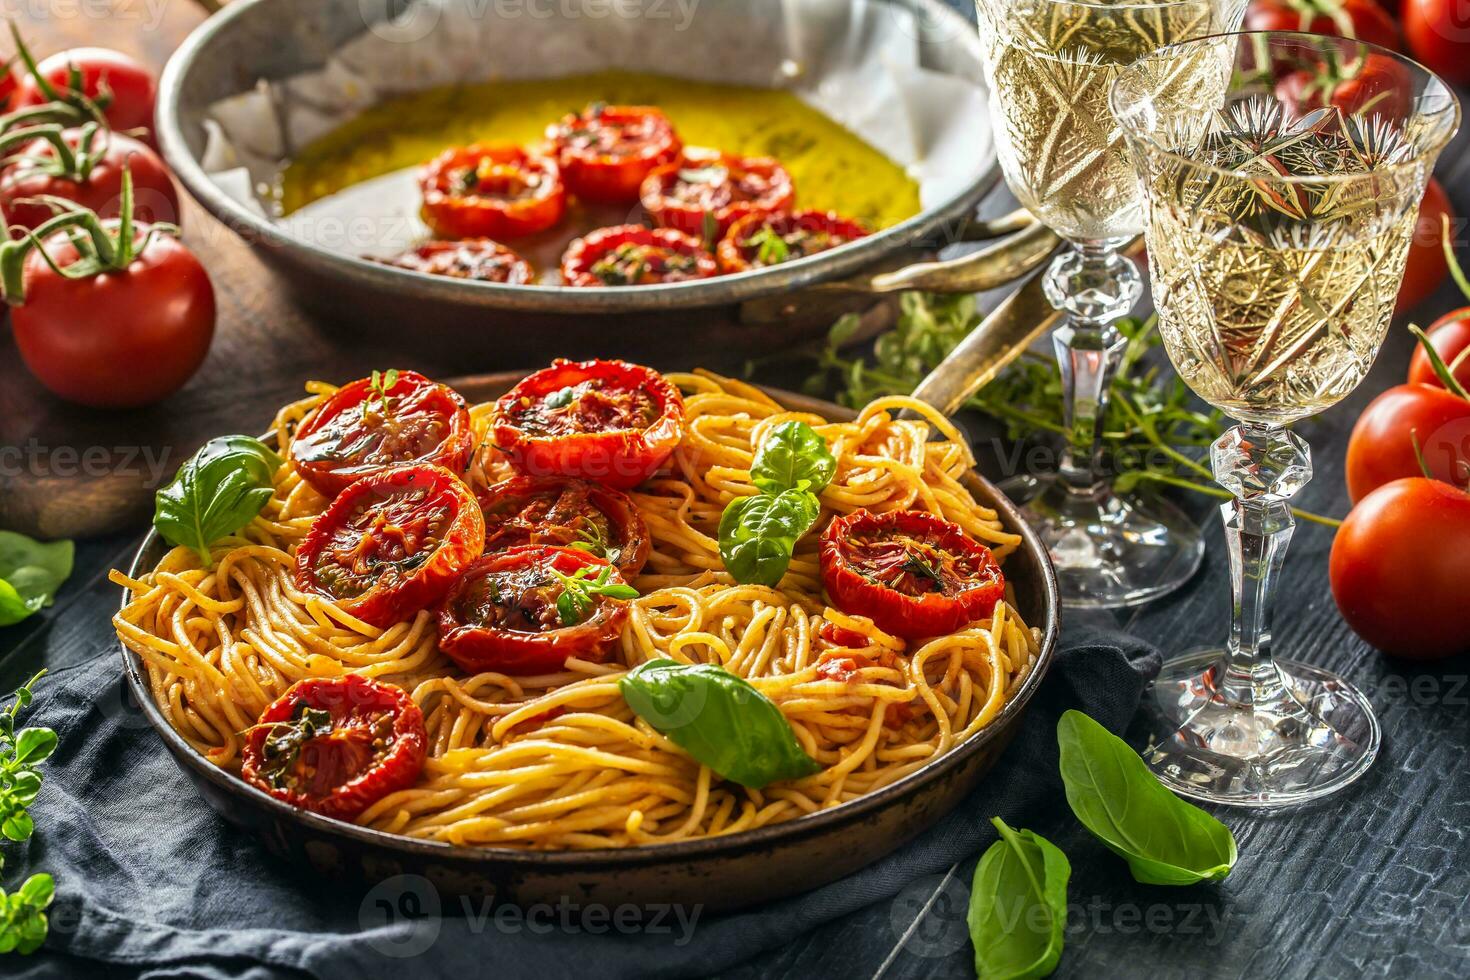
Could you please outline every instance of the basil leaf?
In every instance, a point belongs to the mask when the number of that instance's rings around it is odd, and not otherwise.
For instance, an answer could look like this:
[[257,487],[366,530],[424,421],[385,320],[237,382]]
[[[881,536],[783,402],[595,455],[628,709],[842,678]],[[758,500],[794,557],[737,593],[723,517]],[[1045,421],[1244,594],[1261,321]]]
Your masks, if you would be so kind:
[[713,664],[683,665],[667,658],[641,664],[621,679],[618,685],[627,703],[638,716],[721,777],[757,790],[773,782],[800,778],[820,771],[822,766],[803,752],[788,722],[777,706],[745,680]]
[[1213,816],[1175,796],[1157,780],[1140,757],[1128,744],[1081,711],[1067,710],[1058,723],[1060,770],[1069,804],[1081,823],[1110,849],[1126,860],[1135,879],[1146,884],[1183,885],[1226,878],[1237,859],[1237,845],[1229,829]]
[[0,627],[17,623],[53,602],[56,591],[72,572],[74,549],[72,541],[41,542],[15,532],[0,530]]
[[967,922],[974,947],[977,980],[1022,980],[1045,977],[1055,969],[1062,953],[1067,914],[1067,886],[1071,869],[1066,856],[1050,842],[1028,830],[1013,830],[998,817],[991,819],[1001,838],[982,855],[974,873]]
[[829,484],[836,472],[836,461],[825,441],[811,426],[799,421],[787,421],[775,427],[760,444],[751,469],[752,483],[764,493],[775,494],[794,489],[806,489],[818,494]]
[[275,453],[257,439],[241,435],[214,438],[181,466],[174,480],[156,492],[154,526],[170,544],[189,547],[197,552],[206,568],[213,565],[209,547],[215,541],[242,528],[258,514],[273,493],[273,475],[282,462]]
[[726,570],[740,583],[776,586],[785,574],[798,540],[820,516],[820,504],[816,495],[808,490],[788,490],[774,495],[762,494],[734,499],[725,509],[719,527],[719,551]]

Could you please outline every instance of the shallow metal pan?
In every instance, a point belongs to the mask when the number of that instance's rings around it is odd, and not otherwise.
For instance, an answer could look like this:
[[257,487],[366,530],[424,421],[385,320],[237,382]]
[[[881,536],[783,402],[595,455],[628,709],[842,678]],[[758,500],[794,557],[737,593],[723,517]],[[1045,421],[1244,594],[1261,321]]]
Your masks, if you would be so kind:
[[[398,874],[423,875],[444,895],[520,903],[555,901],[565,895],[582,902],[699,904],[713,911],[752,905],[818,887],[879,859],[947,815],[989,772],[1020,727],[1023,714],[1052,661],[1059,631],[1057,586],[1047,552],[1016,509],[994,486],[972,471],[964,480],[980,504],[997,509],[1005,525],[1022,533],[1022,545],[1007,559],[1005,570],[1022,616],[1043,633],[1037,666],[993,722],[959,747],[888,787],[831,809],[752,831],[685,842],[620,849],[580,851],[534,851],[489,847],[464,847],[397,836],[315,815],[286,805],[207,762],[166,721],[152,699],[141,659],[120,645],[125,673],[133,696],[173,757],[206,799],[226,820],[256,835],[272,853],[328,879],[368,886]],[[449,382],[469,401],[495,399],[523,376],[520,372],[481,376]],[[788,408],[818,413],[833,419],[852,419],[855,413],[832,403],[772,388],[769,393]],[[168,547],[151,531],[136,554],[128,574],[138,577],[148,573]],[[161,800],[158,805],[188,805]]]
[[[976,146],[986,159],[975,180],[935,207],[848,246],[774,267],[706,280],[646,287],[577,289],[470,282],[389,267],[324,248],[286,232],[225,194],[201,168],[207,108],[219,99],[248,90],[261,79],[281,79],[319,66],[348,39],[405,6],[403,0],[366,4],[356,0],[235,0],[192,33],[170,60],[161,79],[157,111],[158,140],[176,176],[207,210],[251,244],[308,308],[362,338],[435,352],[460,351],[487,365],[506,366],[541,358],[551,341],[563,356],[621,355],[659,363],[670,356],[670,343],[696,343],[729,361],[821,334],[841,312],[871,308],[895,288],[921,288],[974,291],[999,285],[1039,262],[1057,241],[1021,212],[991,223],[973,221],[975,207],[999,177],[993,145]],[[924,28],[920,51],[924,65],[980,81],[982,56],[974,27],[938,0],[885,0],[915,12]],[[924,265],[941,245],[1015,232],[1020,236],[987,255],[941,266]],[[702,0],[741,7],[745,0]]]

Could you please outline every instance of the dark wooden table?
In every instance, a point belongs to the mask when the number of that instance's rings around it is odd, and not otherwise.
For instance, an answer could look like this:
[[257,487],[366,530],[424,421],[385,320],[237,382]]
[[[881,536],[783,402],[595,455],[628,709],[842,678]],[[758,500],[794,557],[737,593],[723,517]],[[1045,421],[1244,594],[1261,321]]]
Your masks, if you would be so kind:
[[[1205,977],[1470,976],[1470,720],[1470,660],[1462,658],[1425,668],[1385,659],[1356,638],[1339,618],[1327,588],[1326,565],[1333,532],[1308,523],[1299,528],[1285,568],[1276,625],[1278,652],[1335,669],[1369,692],[1384,729],[1384,751],[1368,776],[1350,790],[1319,806],[1272,816],[1224,811],[1242,855],[1228,882],[1172,890],[1135,884],[1118,861],[1078,827],[1063,802],[1031,827],[1064,848],[1074,866],[1067,945],[1058,976],[1148,975],[1156,980]],[[138,431],[149,431],[163,412],[200,413],[217,420],[219,432],[259,425],[310,376],[354,377],[379,364],[376,352],[341,348],[287,302],[251,253],[194,206],[185,215],[185,238],[213,272],[220,299],[219,334],[205,367],[186,389],[161,409],[136,415]],[[973,977],[972,957],[963,920],[973,859],[938,877],[917,882],[898,897],[831,924],[731,972],[731,977]],[[52,608],[24,624],[0,630],[0,689],[8,690],[40,666],[59,667],[116,651],[108,620],[117,596],[104,577],[132,548],[137,531],[78,542],[77,569]],[[67,6],[48,16],[43,5],[18,5],[15,15],[39,52],[97,42],[129,50],[157,68],[202,15],[188,3],[167,4],[155,26],[141,3],[116,0],[108,18],[88,16],[98,5]],[[1228,581],[1220,523],[1210,501],[1187,501],[1208,530],[1206,566],[1183,591],[1134,613],[1105,617],[1171,651],[1223,640],[1228,625]],[[1313,443],[1316,477],[1297,501],[1308,510],[1341,516],[1347,508],[1342,459],[1352,421],[1376,392],[1402,379],[1412,344],[1406,330],[1396,325],[1370,377],[1352,397],[1300,430]],[[89,413],[38,397],[6,332],[0,335],[0,440],[23,445],[30,433],[68,427],[77,450],[102,423]],[[1470,159],[1462,137],[1441,162],[1439,173],[1461,213],[1470,211]],[[1456,303],[1454,287],[1447,286],[1418,312],[1423,321]],[[485,365],[416,363],[410,351],[401,363],[445,374],[467,372]],[[38,416],[17,418],[5,409],[21,400],[45,406]],[[987,208],[999,212],[1012,206],[1002,193]]]

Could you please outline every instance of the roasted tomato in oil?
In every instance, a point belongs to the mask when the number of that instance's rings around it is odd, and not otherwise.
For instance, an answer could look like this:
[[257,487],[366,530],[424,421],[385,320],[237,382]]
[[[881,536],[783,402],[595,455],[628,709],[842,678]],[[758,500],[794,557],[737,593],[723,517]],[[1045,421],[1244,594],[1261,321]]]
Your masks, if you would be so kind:
[[525,545],[551,545],[581,550],[613,563],[625,580],[632,580],[644,566],[651,548],[648,530],[629,497],[617,490],[588,481],[555,477],[515,476],[482,490],[478,496],[486,527],[485,554]]
[[475,145],[448,149],[422,169],[419,179],[423,199],[420,216],[436,235],[445,238],[482,238],[503,239],[527,236],[557,225],[566,210],[566,195],[557,164],[550,158],[533,154],[518,146]]
[[453,586],[460,573],[483,549],[484,525],[479,506],[466,486],[451,472],[439,466],[422,464],[390,468],[359,480],[343,491],[317,519],[296,553],[296,585],[301,591],[321,595],[335,602],[343,611],[370,625],[383,628],[406,619],[439,601]]
[[683,400],[677,388],[654,370],[625,362],[596,360],[581,362],[560,360],[526,378],[498,400],[492,433],[495,447],[508,454],[519,471],[527,475],[577,477],[620,489],[634,488],[657,470],[683,439],[685,420]]
[[453,390],[412,371],[389,371],[345,384],[310,413],[297,428],[290,447],[291,460],[302,477],[326,497],[334,496],[354,481],[392,466],[408,463],[434,463],[458,473],[466,468],[473,446],[470,418],[463,399]]
[[711,277],[718,273],[715,259],[696,238],[673,229],[649,229],[639,225],[625,225],[599,229],[573,241],[562,257],[561,273],[566,285],[576,287],[625,286],[658,284]]
[[722,272],[733,273],[779,264],[831,249],[866,236],[869,232],[862,225],[831,212],[799,211],[800,212],[753,213],[733,222],[718,245],[717,258]]
[[679,159],[682,145],[667,117],[657,108],[645,106],[618,106],[599,104],[590,105],[581,113],[569,115],[548,129],[547,136],[555,147],[564,179],[570,192],[586,202],[633,204],[638,201],[641,183],[655,167]]
[[341,820],[352,820],[385,795],[412,786],[417,780],[426,755],[427,739],[422,712],[402,688],[353,674],[330,678],[307,678],[295,684],[264,710],[257,724],[248,731],[242,757],[241,778],[288,804]]
[[726,233],[732,223],[747,215],[788,209],[794,201],[794,186],[789,173],[773,158],[745,157],[708,151],[689,151],[681,161],[664,165],[652,171],[640,187],[641,204],[660,226],[680,230],[697,237],[709,237],[712,246]]
[[534,271],[526,260],[508,247],[489,239],[468,239],[460,241],[431,241],[392,257],[378,260],[383,264],[428,274],[460,279],[517,285],[531,283],[534,279]]
[[823,582],[831,602],[845,613],[868,616],[881,630],[909,639],[949,634],[991,614],[1006,588],[1001,570],[989,549],[969,537],[959,526],[924,511],[896,511],[876,514],[861,510],[833,520],[821,537],[820,563]]
[[483,557],[467,569],[439,613],[439,648],[466,672],[496,671],[518,675],[551,673],[561,670],[569,657],[600,662],[608,658],[627,617],[626,599],[637,596],[611,564],[581,550],[541,546],[525,546]]

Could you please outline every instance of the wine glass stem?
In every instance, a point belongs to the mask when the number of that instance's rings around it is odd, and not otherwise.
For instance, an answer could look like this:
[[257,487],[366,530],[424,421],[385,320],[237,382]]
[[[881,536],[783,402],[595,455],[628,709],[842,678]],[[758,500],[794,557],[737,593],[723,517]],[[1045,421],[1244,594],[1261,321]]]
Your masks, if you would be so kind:
[[1221,507],[1230,561],[1233,597],[1231,634],[1219,687],[1226,701],[1246,707],[1286,696],[1271,654],[1271,613],[1279,576],[1295,525],[1288,501],[1311,479],[1310,455],[1306,443],[1283,427],[1246,423],[1228,430],[1211,448],[1216,480],[1235,496]]
[[1061,481],[1071,492],[1092,493],[1098,485],[1100,429],[1104,419],[1111,382],[1121,361],[1127,341],[1112,324],[1131,309],[1141,292],[1141,280],[1135,263],[1117,252],[1118,241],[1077,242],[1054,260],[1043,282],[1050,303],[1069,317],[1052,335],[1063,389],[1066,443],[1058,472]]

